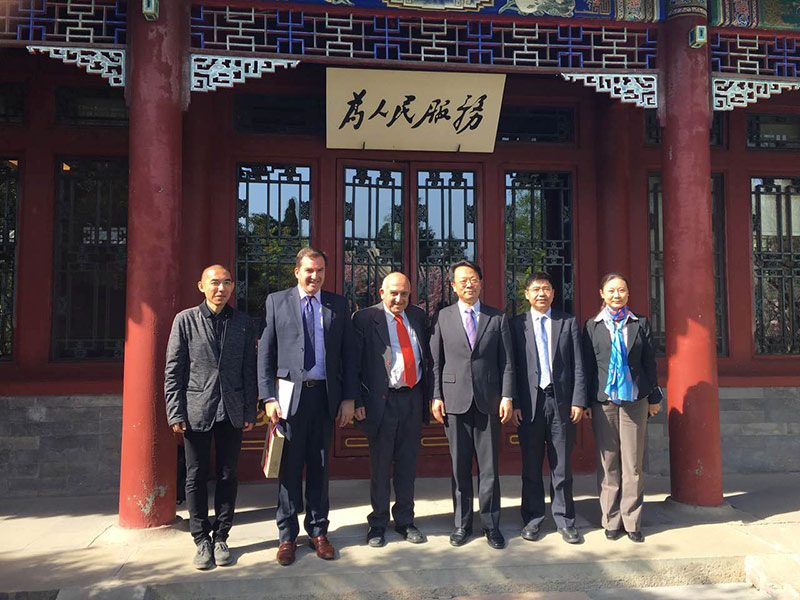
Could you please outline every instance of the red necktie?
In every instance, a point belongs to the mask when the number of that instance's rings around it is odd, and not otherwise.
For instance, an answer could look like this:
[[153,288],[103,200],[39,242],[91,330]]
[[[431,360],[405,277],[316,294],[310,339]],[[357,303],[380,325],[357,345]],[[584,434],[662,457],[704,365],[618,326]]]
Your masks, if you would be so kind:
[[403,357],[404,365],[404,380],[409,387],[413,387],[416,383],[417,379],[416,366],[416,361],[408,332],[400,315],[395,315],[397,333]]

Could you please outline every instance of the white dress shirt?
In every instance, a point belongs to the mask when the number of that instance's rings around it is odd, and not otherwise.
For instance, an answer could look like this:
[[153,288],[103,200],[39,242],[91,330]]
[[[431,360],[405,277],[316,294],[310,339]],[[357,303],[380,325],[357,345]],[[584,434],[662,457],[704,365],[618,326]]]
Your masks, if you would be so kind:
[[[395,320],[395,315],[383,305],[384,312],[386,316],[392,353],[392,362],[389,374],[389,384],[391,388],[398,389],[404,387],[408,387],[404,379],[404,371],[405,365],[402,350],[397,332],[397,324]],[[401,316],[409,336],[415,360],[417,378],[415,384],[419,382],[422,376],[421,357],[421,352],[418,340],[416,335],[404,310]]]

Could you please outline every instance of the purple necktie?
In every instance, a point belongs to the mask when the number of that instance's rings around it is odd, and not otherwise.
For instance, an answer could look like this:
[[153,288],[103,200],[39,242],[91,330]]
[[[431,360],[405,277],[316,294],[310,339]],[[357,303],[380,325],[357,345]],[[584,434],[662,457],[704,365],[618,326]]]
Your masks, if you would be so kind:
[[469,343],[471,350],[474,346],[476,335],[476,327],[474,315],[474,312],[472,308],[469,308],[465,311],[467,315],[466,326],[466,331]]

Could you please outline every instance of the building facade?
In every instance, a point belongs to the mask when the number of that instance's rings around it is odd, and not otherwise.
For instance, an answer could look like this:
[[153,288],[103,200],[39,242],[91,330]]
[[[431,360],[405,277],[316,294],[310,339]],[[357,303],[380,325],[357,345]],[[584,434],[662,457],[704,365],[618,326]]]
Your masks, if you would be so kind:
[[[162,392],[164,351],[173,315],[200,300],[194,285],[204,265],[229,264],[237,279],[236,304],[259,322],[267,293],[292,285],[294,254],[310,242],[330,254],[326,287],[348,297],[354,309],[375,302],[381,277],[394,268],[410,274],[415,300],[432,313],[450,298],[446,266],[462,257],[479,261],[485,272],[484,301],[514,314],[523,309],[521,287],[531,269],[545,268],[557,279],[557,304],[586,320],[599,310],[598,278],[611,269],[629,274],[633,309],[653,319],[668,407],[649,427],[648,470],[671,476],[673,497],[688,504],[719,505],[723,472],[800,471],[800,117],[800,16],[788,0],[667,0],[348,0],[277,2],[254,0],[164,0],[156,14],[144,14],[141,2],[116,0],[0,0],[0,496],[120,492],[120,522],[132,528],[167,523],[174,515],[176,441],[165,424]],[[367,476],[366,439],[353,427],[336,432],[331,470],[336,477]],[[447,443],[441,428],[431,424],[423,433],[421,475],[448,474]],[[243,443],[242,477],[257,479],[266,426],[262,421]],[[581,424],[574,460],[577,471],[594,470],[594,449],[590,425]],[[509,426],[503,438],[502,469],[509,474],[520,472],[516,435]],[[399,83],[423,77],[422,92],[389,94],[377,74],[389,70]],[[502,74],[499,96],[480,92]],[[460,137],[475,133],[485,146],[476,150]],[[356,142],[338,143],[335,134],[344,129]],[[366,136],[375,122],[387,133]],[[497,98],[496,126],[488,107]]]

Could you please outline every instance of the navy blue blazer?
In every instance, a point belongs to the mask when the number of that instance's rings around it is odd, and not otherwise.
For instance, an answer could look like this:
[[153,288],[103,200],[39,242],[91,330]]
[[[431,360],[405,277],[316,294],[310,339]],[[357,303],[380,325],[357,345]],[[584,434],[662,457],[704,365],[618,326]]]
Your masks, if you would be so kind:
[[[288,379],[294,383],[292,406],[294,413],[299,402],[304,372],[304,335],[302,319],[302,310],[298,288],[296,286],[268,295],[266,302],[265,326],[258,345],[258,386],[259,398],[264,399],[277,397],[276,379]],[[326,385],[329,413],[334,418],[343,399],[355,399],[357,391],[355,372],[355,342],[347,300],[342,296],[322,290],[321,295],[325,349]]]

